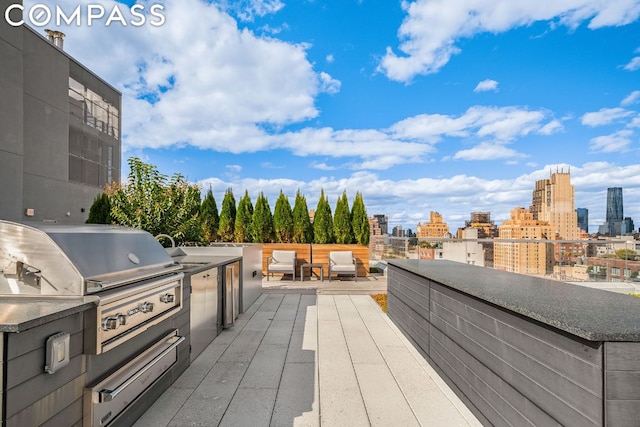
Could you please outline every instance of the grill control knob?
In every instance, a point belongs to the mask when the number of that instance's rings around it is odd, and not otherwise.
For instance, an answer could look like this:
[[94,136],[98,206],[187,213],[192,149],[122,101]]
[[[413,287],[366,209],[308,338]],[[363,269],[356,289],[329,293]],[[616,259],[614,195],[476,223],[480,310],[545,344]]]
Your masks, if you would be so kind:
[[119,325],[126,325],[127,323],[127,316],[119,313],[116,316],[116,317],[118,320]]
[[173,303],[175,298],[173,294],[167,294],[169,293],[165,294],[160,296],[160,301],[164,303]]
[[121,325],[117,316],[110,316],[108,317],[103,319],[102,322],[102,329],[106,331],[111,330],[115,330]]
[[154,304],[150,302],[145,302],[139,306],[139,308],[140,312],[144,313],[148,313],[153,311],[154,307]]

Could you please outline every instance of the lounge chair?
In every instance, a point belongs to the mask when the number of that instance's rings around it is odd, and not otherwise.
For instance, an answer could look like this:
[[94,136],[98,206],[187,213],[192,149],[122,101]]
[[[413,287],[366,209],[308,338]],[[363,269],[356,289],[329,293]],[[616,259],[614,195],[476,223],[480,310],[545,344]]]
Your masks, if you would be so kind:
[[267,260],[267,278],[268,282],[271,274],[275,272],[280,273],[290,273],[294,276],[292,280],[295,280],[296,258],[296,251],[274,250],[271,256]]
[[353,275],[357,282],[357,264],[352,252],[350,251],[335,251],[333,252],[329,252],[329,281],[331,281],[331,277],[333,273],[338,274],[344,274]]

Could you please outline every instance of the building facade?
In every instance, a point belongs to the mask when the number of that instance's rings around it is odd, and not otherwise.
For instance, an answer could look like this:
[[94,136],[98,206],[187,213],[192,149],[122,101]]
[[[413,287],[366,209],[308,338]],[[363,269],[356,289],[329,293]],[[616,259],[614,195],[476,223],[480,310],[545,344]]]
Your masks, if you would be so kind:
[[394,226],[392,230],[392,236],[397,237],[405,237],[405,233],[402,226]]
[[474,265],[485,267],[485,251],[483,245],[477,241],[478,237],[478,229],[474,228],[468,228],[463,231],[462,240],[444,240],[442,247],[443,259]]
[[381,233],[382,234],[384,235],[388,234],[388,216],[387,216],[383,214],[375,214],[373,217],[377,222],[379,226]]
[[621,231],[623,219],[623,193],[621,187],[607,188],[606,217],[606,234],[609,236],[617,236],[622,234]]
[[[538,275],[545,275],[553,272],[553,245],[545,241],[554,230],[548,222],[534,219],[532,213],[527,209],[520,207],[511,210],[510,219],[503,222],[499,229],[499,240],[494,245],[494,268],[521,274]],[[504,242],[503,239],[514,239],[514,242]],[[527,242],[521,240],[532,240]]]
[[588,209],[586,208],[577,208],[576,211],[577,217],[578,227],[585,232],[588,233]]
[[[94,198],[103,191],[106,184],[120,181],[121,159],[121,94],[54,44],[60,44],[61,33],[53,34],[58,39],[50,40],[26,26],[12,27],[2,18],[0,27],[0,219],[15,220],[54,221],[64,223],[85,223]],[[15,22],[20,16],[11,16]],[[17,8],[11,13],[20,13]]]
[[574,187],[570,182],[570,172],[557,171],[556,173],[551,173],[550,178],[537,181],[532,196],[532,203],[529,209],[532,215],[534,220],[545,221],[551,225],[552,229],[552,235],[548,236],[549,240],[558,237],[563,239],[574,240],[579,239],[580,234],[574,200]]
[[430,222],[424,224],[418,223],[417,228],[417,234],[416,232],[418,238],[442,238],[449,234],[449,228],[447,224],[443,222],[442,215],[437,212],[431,211],[430,214]]
[[465,221],[465,229],[473,228],[478,230],[477,238],[483,239],[490,238],[494,238],[498,236],[498,228],[494,221],[491,220],[491,216],[490,212],[472,212],[470,216],[470,220]]

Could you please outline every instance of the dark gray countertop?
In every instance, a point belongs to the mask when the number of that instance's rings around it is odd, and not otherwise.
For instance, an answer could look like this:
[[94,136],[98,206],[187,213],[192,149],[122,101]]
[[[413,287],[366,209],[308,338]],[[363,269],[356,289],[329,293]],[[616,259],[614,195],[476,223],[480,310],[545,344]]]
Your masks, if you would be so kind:
[[640,299],[621,294],[571,284],[448,261],[408,260],[392,260],[388,264],[414,273],[430,280],[527,317],[590,341],[627,341],[640,342]]
[[0,298],[0,332],[21,332],[29,329],[76,313],[85,311],[95,307],[97,299],[92,297],[63,299],[59,298],[33,297],[3,297]]
[[187,275],[211,268],[217,267],[241,260],[242,256],[237,255],[221,256],[217,255],[213,256],[205,255],[184,255],[180,256],[174,256],[173,260],[182,264],[185,265],[184,271]]

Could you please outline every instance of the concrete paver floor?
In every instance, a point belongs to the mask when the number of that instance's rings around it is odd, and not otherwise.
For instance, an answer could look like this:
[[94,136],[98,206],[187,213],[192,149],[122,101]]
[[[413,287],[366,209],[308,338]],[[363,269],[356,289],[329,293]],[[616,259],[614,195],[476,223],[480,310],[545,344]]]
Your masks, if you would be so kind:
[[368,295],[310,295],[298,293],[265,293],[241,316],[232,328],[224,330],[137,422],[135,426],[386,426],[480,426],[479,422],[418,353]]

